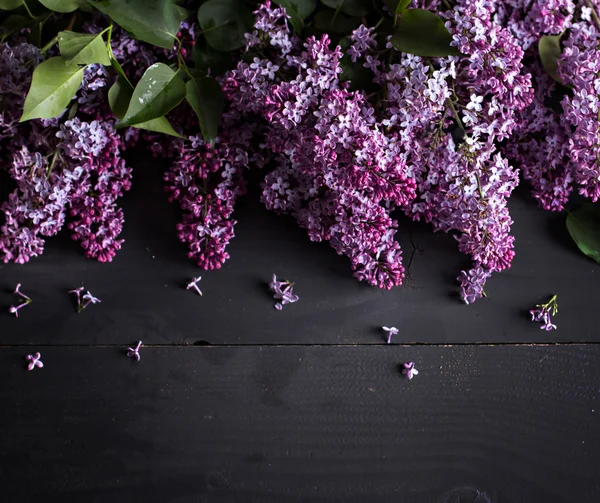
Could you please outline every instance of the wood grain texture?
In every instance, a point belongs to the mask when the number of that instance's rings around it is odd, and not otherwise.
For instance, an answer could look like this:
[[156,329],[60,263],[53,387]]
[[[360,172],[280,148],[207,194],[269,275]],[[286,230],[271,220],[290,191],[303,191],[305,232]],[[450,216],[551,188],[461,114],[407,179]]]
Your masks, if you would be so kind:
[[[400,218],[398,237],[403,247],[408,274],[405,286],[389,292],[370,287],[352,278],[348,259],[337,255],[326,243],[312,243],[291,218],[278,217],[260,206],[257,186],[238,202],[236,236],[229,248],[232,257],[221,270],[205,274],[201,284],[205,294],[202,298],[182,288],[199,271],[186,257],[186,250],[176,237],[177,214],[164,195],[160,167],[154,161],[137,164],[132,192],[123,199],[126,217],[124,247],[111,264],[100,264],[83,258],[80,248],[65,234],[49,240],[45,255],[24,266],[6,265],[0,268],[0,343],[91,344],[120,344],[135,338],[154,343],[175,343],[205,341],[215,344],[360,343],[382,343],[381,325],[394,325],[402,329],[397,341],[420,343],[600,341],[600,333],[591,311],[596,298],[600,298],[599,266],[581,254],[567,235],[562,216],[539,210],[534,203],[518,195],[510,201],[516,239],[516,257],[512,268],[491,278],[486,289],[488,297],[469,307],[460,303],[455,277],[469,264],[450,235],[434,234],[428,226]],[[530,321],[526,311],[556,292],[560,299],[559,330],[549,334]],[[276,312],[266,285],[273,273],[294,281],[301,302]],[[103,303],[77,315],[67,291],[84,283]],[[11,292],[18,281],[35,300],[17,321],[6,312],[14,299]]]
[[[23,357],[28,348],[0,348],[1,409],[0,474],[2,501],[110,502],[288,502],[519,503],[597,503],[600,499],[600,365],[600,346],[472,347],[233,347],[142,348],[140,363],[128,360],[120,348],[41,348],[45,369],[25,372]],[[421,373],[410,382],[399,375],[399,363],[413,359]]]

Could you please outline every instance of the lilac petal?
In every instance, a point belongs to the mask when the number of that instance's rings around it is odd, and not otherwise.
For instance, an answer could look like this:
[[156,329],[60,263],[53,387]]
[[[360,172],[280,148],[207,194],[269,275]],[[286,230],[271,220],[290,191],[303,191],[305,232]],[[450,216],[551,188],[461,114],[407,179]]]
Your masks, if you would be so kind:
[[35,368],[35,363],[33,361],[28,364],[28,369],[29,371],[33,370],[34,366]]
[[43,368],[44,365],[43,362],[42,362],[38,360],[38,361],[35,362],[35,365],[39,368]]
[[282,305],[281,303],[277,303],[273,306],[279,311],[283,310],[282,309]]

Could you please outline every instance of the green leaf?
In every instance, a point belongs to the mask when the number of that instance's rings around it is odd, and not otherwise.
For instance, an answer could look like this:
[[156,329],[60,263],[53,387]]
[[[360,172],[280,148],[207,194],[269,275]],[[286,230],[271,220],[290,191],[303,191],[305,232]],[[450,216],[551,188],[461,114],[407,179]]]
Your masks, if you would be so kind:
[[334,9],[339,10],[351,16],[366,16],[369,12],[368,3],[363,0],[321,0],[323,4]]
[[315,17],[315,27],[322,32],[326,33],[347,34],[359,26],[361,22],[359,18],[352,18],[340,12],[336,14],[334,10],[326,9],[318,12]]
[[0,10],[6,10],[8,11],[13,10],[17,8],[23,4],[23,0],[0,0]]
[[574,211],[568,214],[566,222],[567,228],[571,236],[581,251],[587,256],[600,263],[600,208],[590,203],[587,203]]
[[253,18],[249,10],[235,0],[209,0],[201,5],[198,11],[198,20],[208,44],[215,49],[222,51],[230,51],[238,49],[243,46],[245,41],[244,34],[251,29],[253,22]]
[[17,32],[29,24],[30,24],[30,19],[24,16],[17,14],[11,14],[5,19],[0,26],[0,31],[4,33],[15,33]]
[[[126,80],[119,76],[113,85],[109,90],[108,95],[109,104],[114,115],[120,120],[126,112],[133,93],[133,88]],[[134,125],[133,127],[166,134],[177,137],[182,138],[173,128],[165,116]]]
[[67,65],[61,57],[52,57],[36,67],[33,73],[31,85],[27,96],[25,100],[23,113],[20,122],[38,118],[52,118],[61,114],[65,109],[77,91],[82,82],[84,69],[75,64]]
[[186,85],[187,91],[186,98],[196,113],[198,117],[203,138],[207,142],[211,142],[217,137],[219,123],[224,107],[224,96],[220,86],[216,80],[210,77],[202,77],[187,81]]
[[50,10],[62,13],[68,13],[72,12],[76,10],[87,3],[85,0],[39,0],[40,3]]
[[460,55],[458,48],[449,45],[453,40],[451,35],[440,18],[431,12],[421,9],[407,9],[398,19],[396,32],[392,37],[391,41],[395,48],[401,52],[424,56],[442,57],[452,55]]
[[299,14],[297,7],[289,0],[275,0],[275,2],[285,8],[286,12],[290,17],[290,21],[296,33],[301,33],[304,27],[304,23],[302,18]]
[[396,6],[394,11],[396,15],[400,14],[406,10],[408,6],[411,2],[411,0],[399,0]]
[[180,21],[180,13],[172,0],[101,0],[90,3],[126,30],[130,32],[138,39],[166,49],[172,49],[179,29]]
[[348,55],[344,55],[340,61],[340,65],[343,71],[340,75],[340,82],[350,81],[350,90],[371,90],[374,86],[374,74],[371,69],[366,68],[361,64],[357,62],[353,63]]
[[133,125],[163,116],[180,103],[186,95],[186,87],[184,82],[177,73],[164,63],[155,63],[147,69],[134,89],[127,111],[121,121],[117,124],[117,128]]
[[199,38],[192,51],[192,57],[196,68],[203,70],[206,72],[210,69],[211,75],[221,75],[226,71],[232,68],[233,65],[232,52],[226,52],[218,51],[207,44],[205,40]]
[[301,19],[304,20],[310,16],[315,9],[317,4],[317,0],[275,0],[275,3],[281,5],[287,9],[287,5],[284,3],[291,4],[295,9]]
[[110,65],[111,63],[106,46],[104,42],[101,34],[83,34],[70,31],[63,31],[58,33],[58,41],[60,52],[66,63],[87,64],[91,64],[98,63],[104,65]]
[[562,83],[557,75],[558,63],[558,59],[560,58],[562,50],[560,44],[561,35],[551,36],[544,36],[540,39],[538,47],[540,58],[545,71],[556,81]]

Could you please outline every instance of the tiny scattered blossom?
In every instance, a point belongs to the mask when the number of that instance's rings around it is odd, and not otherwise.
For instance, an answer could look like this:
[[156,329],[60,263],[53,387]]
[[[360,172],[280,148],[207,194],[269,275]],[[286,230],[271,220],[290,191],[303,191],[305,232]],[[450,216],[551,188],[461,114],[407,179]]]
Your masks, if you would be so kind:
[[140,340],[135,348],[128,347],[127,356],[136,360],[136,361],[140,361],[140,356],[139,351],[141,347],[142,343]]
[[18,317],[18,312],[19,310],[32,302],[32,299],[20,291],[21,286],[20,282],[16,287],[14,293],[20,296],[20,297],[25,300],[19,305],[15,306],[10,306],[9,311],[10,313],[15,315],[15,317]]
[[193,278],[191,282],[187,285],[186,289],[188,290],[193,289],[201,296],[203,295],[202,292],[197,285],[197,283],[203,278],[200,276]]
[[29,362],[27,368],[30,371],[34,369],[35,367],[42,368],[43,368],[44,364],[41,360],[41,354],[38,352],[34,353],[36,354],[31,355],[31,354],[26,356],[26,360]]
[[269,286],[273,294],[273,299],[280,301],[274,304],[275,309],[281,311],[284,305],[294,303],[298,301],[299,297],[293,293],[294,283],[289,281],[279,281],[274,273]]
[[536,309],[529,310],[532,317],[532,321],[541,322],[540,328],[549,331],[553,329],[557,329],[556,325],[552,323],[551,316],[555,316],[558,312],[557,295],[554,295],[548,302],[544,304],[540,304],[536,305]]
[[402,374],[406,375],[406,377],[410,380],[416,375],[418,375],[418,371],[414,366],[414,362],[407,362],[403,364]]
[[86,293],[82,295],[83,290],[84,292],[84,287],[79,287],[79,288],[69,291],[69,293],[75,293],[77,300],[77,312],[80,312],[91,304],[101,303],[101,300],[92,295],[90,291],[86,291]]
[[396,327],[390,327],[382,326],[382,328],[386,333],[387,331],[387,343],[390,344],[391,342],[392,336],[398,335],[399,331]]

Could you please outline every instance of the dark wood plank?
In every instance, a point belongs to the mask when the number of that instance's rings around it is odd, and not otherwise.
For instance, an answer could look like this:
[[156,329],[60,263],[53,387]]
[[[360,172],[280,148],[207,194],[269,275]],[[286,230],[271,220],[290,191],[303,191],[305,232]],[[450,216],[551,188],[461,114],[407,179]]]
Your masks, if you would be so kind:
[[[449,343],[467,342],[600,341],[595,318],[590,313],[600,295],[599,266],[579,253],[566,234],[562,217],[538,210],[533,203],[517,195],[511,202],[517,253],[513,268],[492,278],[486,291],[489,297],[469,307],[459,302],[455,277],[469,263],[459,254],[453,237],[432,233],[428,226],[402,219],[399,235],[410,271],[405,286],[386,293],[353,280],[347,258],[338,256],[326,243],[312,243],[290,218],[277,217],[260,206],[257,188],[239,201],[237,235],[230,247],[231,257],[222,270],[208,273],[202,281],[203,299],[185,290],[182,285],[199,272],[187,258],[185,247],[178,242],[175,229],[177,219],[175,210],[165,199],[159,166],[153,161],[137,166],[132,192],[125,198],[125,246],[112,264],[100,264],[84,259],[78,246],[62,235],[49,241],[46,255],[24,266],[5,265],[0,270],[0,343],[117,343],[138,338],[155,343],[208,341],[212,343],[380,343],[383,339],[378,327],[384,324],[400,327],[399,341]],[[528,319],[527,310],[554,293],[559,293],[561,311],[557,320],[559,331],[548,334]],[[266,286],[273,272],[295,281],[300,302],[277,313]],[[66,291],[84,283],[103,303],[78,316]],[[13,299],[10,292],[19,281],[35,300],[17,321],[6,312]]]
[[[143,348],[141,362],[128,361],[119,348],[42,348],[45,369],[25,372],[23,356],[29,348],[0,349],[1,406],[0,476],[2,501],[118,502],[289,502],[516,503],[597,503],[600,499],[600,365],[600,346],[569,346],[473,347],[235,347]],[[398,364],[413,359],[421,373],[410,382],[399,375]]]

